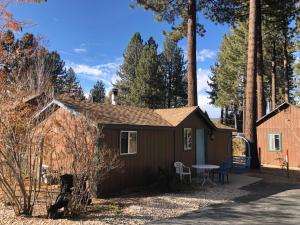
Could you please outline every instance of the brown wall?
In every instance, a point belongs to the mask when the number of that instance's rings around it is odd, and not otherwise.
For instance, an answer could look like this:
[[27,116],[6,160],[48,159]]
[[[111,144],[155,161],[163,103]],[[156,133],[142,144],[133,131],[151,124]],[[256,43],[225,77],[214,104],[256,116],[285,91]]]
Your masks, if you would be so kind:
[[[175,137],[176,145],[175,143],[176,148],[175,157],[175,161],[179,161],[183,162],[186,166],[191,166],[195,164],[196,164],[196,129],[199,128],[203,128],[207,130],[209,127],[203,120],[197,112],[196,112],[187,117],[180,125],[175,128],[176,130],[176,139]],[[184,138],[183,134],[184,128],[192,128],[192,150],[188,151],[184,151]]]
[[[257,128],[257,137],[258,149],[260,153],[261,158],[260,159],[262,164],[268,166],[280,166],[278,158],[284,157],[288,148],[289,155],[289,163],[290,167],[300,167],[300,109],[294,106],[289,106],[288,108],[280,112],[267,120],[261,124]],[[274,133],[272,132],[281,133],[282,143],[282,152],[273,152],[268,150],[268,133]]]
[[217,129],[214,133],[214,138],[212,141],[209,137],[208,140],[208,163],[218,165],[223,162],[229,162],[231,156],[232,142],[232,130],[226,129]]
[[[38,125],[38,133],[42,131],[45,135],[45,147],[43,151],[44,153],[43,164],[49,166],[49,169],[58,171],[61,173],[68,173],[71,171],[71,167],[72,159],[69,155],[65,150],[66,141],[61,134],[67,130],[69,131],[73,129],[76,122],[76,120],[74,116],[62,109],[58,109],[58,110],[50,114],[48,118]],[[63,123],[63,128],[58,124]]]
[[120,155],[120,160],[124,163],[122,168],[116,171],[109,173],[102,185],[101,192],[104,193],[110,193],[122,190],[131,187],[143,185],[151,182],[151,181],[158,173],[159,168],[171,170],[174,159],[174,154],[173,131],[170,129],[148,128],[143,128],[129,129],[125,128],[111,129],[104,129],[104,142],[106,146],[120,153],[119,147],[120,133],[123,129],[125,131],[132,130],[137,131],[137,154],[129,155]]
[[[102,142],[110,149],[119,153],[120,151],[120,131],[127,131],[132,130],[137,131],[137,149],[138,153],[133,155],[120,155],[123,167],[112,172],[107,175],[101,186],[101,190],[103,194],[107,194],[123,190],[128,188],[147,184],[158,172],[158,168],[169,169],[174,169],[173,166],[174,161],[180,161],[189,167],[196,163],[196,128],[205,128],[206,134],[210,133],[211,127],[199,116],[198,111],[186,118],[177,128],[142,127],[122,126],[116,127],[106,126],[103,130],[104,137]],[[54,128],[55,132],[50,134],[47,141],[51,146],[45,155],[45,159],[44,163],[53,166],[51,167],[67,173],[71,160],[64,151],[64,140],[61,140],[60,129],[55,127],[54,119],[61,122],[72,121],[70,124],[75,123],[76,119],[63,109],[59,109],[48,118],[44,123],[49,127]],[[212,141],[208,139],[206,144],[207,146],[207,155],[208,163],[212,163],[217,164],[221,162],[226,161],[228,141],[231,141],[231,131],[226,131],[219,130],[214,131],[215,139]],[[183,138],[183,128],[192,128],[193,142],[193,146],[191,151],[184,151]]]

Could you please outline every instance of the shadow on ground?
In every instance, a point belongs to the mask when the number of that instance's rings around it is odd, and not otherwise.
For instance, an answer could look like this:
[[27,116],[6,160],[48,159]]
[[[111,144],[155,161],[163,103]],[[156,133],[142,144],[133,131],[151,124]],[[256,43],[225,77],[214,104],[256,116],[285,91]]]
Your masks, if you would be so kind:
[[300,203],[299,199],[300,195],[300,185],[293,182],[283,182],[277,178],[278,182],[273,180],[269,181],[265,179],[262,181],[251,184],[240,189],[242,189],[250,192],[248,195],[236,198],[230,203],[214,205],[206,208],[202,210],[198,210],[170,220],[162,221],[158,221],[152,224],[211,224],[209,225],[229,224],[300,224]]

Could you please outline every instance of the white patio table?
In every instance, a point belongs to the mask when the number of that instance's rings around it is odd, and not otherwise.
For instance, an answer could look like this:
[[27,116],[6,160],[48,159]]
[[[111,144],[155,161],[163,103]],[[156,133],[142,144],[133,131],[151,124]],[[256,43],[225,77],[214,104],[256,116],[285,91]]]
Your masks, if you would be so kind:
[[203,164],[201,165],[192,165],[193,168],[198,169],[203,169],[204,171],[203,181],[201,185],[203,186],[206,182],[208,182],[213,185],[216,185],[216,183],[215,183],[211,180],[209,174],[210,176],[210,171],[213,170],[218,169],[221,167],[217,165]]

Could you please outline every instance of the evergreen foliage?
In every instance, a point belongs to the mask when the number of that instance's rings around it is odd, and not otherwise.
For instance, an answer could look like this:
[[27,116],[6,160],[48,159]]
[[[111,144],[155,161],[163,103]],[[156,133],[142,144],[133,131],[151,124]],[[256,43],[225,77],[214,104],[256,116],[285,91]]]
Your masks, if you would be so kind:
[[[212,90],[208,92],[210,96],[211,103],[223,109],[223,108],[228,110],[228,113],[233,115],[237,118],[240,118],[243,110],[243,102],[245,87],[245,81],[247,62],[247,35],[248,37],[247,24],[245,23],[240,23],[236,28],[232,28],[230,33],[224,36],[220,50],[217,60],[218,61],[216,65],[212,67],[212,75],[208,83],[211,89]],[[227,118],[230,120],[224,121],[226,125],[234,125],[234,120]],[[237,124],[235,125],[241,127],[241,124]]]
[[133,83],[133,89],[131,93],[133,97],[133,101],[134,105],[142,107],[155,108],[159,108],[164,106],[164,98],[165,92],[164,81],[161,67],[160,62],[160,58],[157,52],[157,45],[154,39],[151,36],[144,46],[142,51],[139,62],[136,68],[136,78]]
[[118,80],[115,86],[119,89],[118,98],[118,100],[119,104],[130,105],[132,104],[132,98],[133,100],[132,92],[133,92],[132,88],[133,88],[132,84],[136,77],[136,69],[139,62],[141,53],[143,48],[143,41],[140,34],[136,32],[131,39],[126,50],[125,51],[123,55],[123,62],[118,72],[118,77],[119,75],[120,80]]
[[104,103],[105,101],[106,94],[105,93],[105,87],[103,81],[97,81],[93,88],[91,89],[90,94],[91,98],[93,102]]
[[166,37],[164,44],[164,49],[161,55],[162,59],[161,61],[164,78],[165,88],[165,107],[169,108],[174,107],[185,106],[187,103],[187,93],[186,70],[184,56],[182,49],[178,47],[177,43],[173,41]]
[[165,107],[177,107],[186,105],[187,101],[186,62],[185,64],[183,50],[178,47],[177,43],[169,39],[166,39],[163,50],[160,54],[157,49],[158,47],[153,37],[152,37],[144,44],[139,33],[135,33],[127,47],[124,54],[124,60],[118,72],[120,78],[115,85],[119,90],[118,99],[118,103],[122,105],[129,105],[152,108]]
[[76,77],[76,75],[73,69],[71,68],[69,68],[66,73],[66,74],[63,87],[63,92],[69,94],[69,95],[81,100],[83,100],[85,99],[83,90],[78,81]]

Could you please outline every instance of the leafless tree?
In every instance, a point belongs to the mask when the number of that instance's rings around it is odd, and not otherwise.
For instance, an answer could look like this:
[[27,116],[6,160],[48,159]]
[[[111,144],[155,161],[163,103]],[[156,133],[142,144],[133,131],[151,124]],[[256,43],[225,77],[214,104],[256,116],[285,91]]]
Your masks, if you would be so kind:
[[102,128],[92,122],[83,116],[72,116],[68,120],[66,116],[64,120],[59,119],[55,119],[56,132],[52,137],[56,138],[58,134],[61,140],[63,139],[65,153],[68,157],[68,159],[63,159],[63,164],[61,170],[73,175],[73,183],[74,187],[68,207],[69,216],[80,214],[82,212],[86,209],[86,204],[88,203],[87,198],[89,194],[95,195],[99,184],[109,172],[118,168],[121,168],[123,165],[119,159],[118,153],[114,150],[106,147],[102,142]]
[[35,111],[39,108],[39,104],[31,105],[23,101],[26,96],[27,98],[27,94],[19,84],[11,84],[7,85],[5,80],[2,75],[0,86],[0,144],[0,188],[3,192],[17,215],[24,214],[31,215],[38,196],[41,183],[40,182],[43,150],[44,146],[44,134],[41,132],[37,133],[34,115]]

